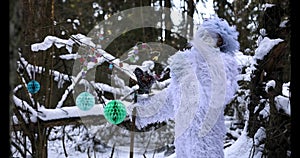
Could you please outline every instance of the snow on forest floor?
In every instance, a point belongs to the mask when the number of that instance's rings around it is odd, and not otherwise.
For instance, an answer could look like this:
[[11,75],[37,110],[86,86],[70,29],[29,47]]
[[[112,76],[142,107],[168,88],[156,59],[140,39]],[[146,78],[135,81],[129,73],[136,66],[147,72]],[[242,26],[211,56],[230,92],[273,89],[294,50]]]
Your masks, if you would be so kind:
[[[59,151],[58,153],[57,149],[51,149],[49,150],[48,151],[48,157],[51,158],[67,158],[65,157],[72,158],[85,158],[89,157],[94,158],[111,158],[111,149],[108,149],[107,152],[99,153],[101,152],[91,152],[89,156],[88,155],[87,153],[76,151],[74,149],[70,151],[67,151],[68,155],[66,157],[63,151]],[[171,156],[165,156],[164,152],[156,153],[152,151],[153,152],[148,152],[145,154],[146,158],[175,158],[175,154],[174,154]],[[115,150],[112,158],[129,158],[130,153],[126,151],[120,150]],[[143,153],[134,153],[133,157],[136,158],[145,158],[143,155]],[[69,148],[68,150],[70,150]]]
[[[75,144],[71,141],[67,140],[72,138],[66,138],[65,143],[65,152],[64,150],[61,137],[59,138],[61,139],[54,139],[49,141],[48,144],[48,157],[51,158],[89,158],[87,157],[96,158],[111,158],[112,151],[112,148],[110,147],[99,146],[99,147],[96,152],[95,152],[91,150],[88,152],[88,143],[85,147],[84,144],[79,145],[80,141],[78,135],[72,139],[76,140],[77,139],[78,140],[74,142],[79,142],[79,143]],[[175,158],[177,154],[173,153],[171,154],[167,154],[167,149],[163,149],[159,151],[147,151],[144,157],[143,152],[138,153],[134,153],[134,157],[137,158]],[[230,117],[225,117],[225,122],[227,130],[227,133],[231,135],[236,138],[238,138],[241,134],[242,129],[237,128],[233,128],[233,124],[234,120]],[[113,156],[112,158],[129,158],[129,151],[123,150],[119,148],[114,150]],[[232,145],[235,141],[234,139],[227,137],[226,138],[224,142],[224,147],[228,147]],[[137,151],[139,150],[135,149],[133,150]],[[66,151],[67,157],[65,154]]]

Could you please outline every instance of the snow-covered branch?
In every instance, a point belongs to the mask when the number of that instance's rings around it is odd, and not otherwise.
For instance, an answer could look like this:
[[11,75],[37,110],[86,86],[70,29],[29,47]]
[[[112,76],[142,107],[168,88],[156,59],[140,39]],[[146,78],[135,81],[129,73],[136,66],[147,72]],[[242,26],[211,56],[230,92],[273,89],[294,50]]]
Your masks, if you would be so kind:
[[[36,120],[37,115],[38,117],[38,112],[29,105],[26,101],[22,100],[16,96],[14,94],[13,96],[13,100],[16,106],[24,110],[28,110],[30,112],[31,116],[30,118],[32,122],[35,122]],[[24,114],[23,116],[24,120],[27,121],[26,116]],[[27,122],[25,122],[27,123],[29,122]]]
[[31,50],[34,52],[43,51],[48,49],[54,44],[57,48],[61,48],[61,47],[65,46],[68,52],[71,53],[72,53],[72,49],[73,45],[75,42],[72,37],[80,37],[84,35],[78,34],[76,35],[72,35],[71,38],[67,39],[68,40],[58,38],[58,37],[53,36],[49,36],[45,37],[44,41],[40,43],[36,43],[31,45]]
[[[20,62],[22,63],[18,63],[18,67],[21,68],[23,68],[25,66],[24,70],[25,68],[26,70],[28,75],[32,80],[33,78],[32,73],[35,73],[40,74],[45,71],[45,68],[41,66],[36,66],[31,64],[24,58],[20,56]],[[51,74],[53,75],[55,80],[59,82],[59,80],[70,81],[69,75],[65,74],[55,70],[49,70],[49,74],[53,73]]]
[[66,89],[60,100],[57,105],[56,108],[61,108],[64,102],[69,94],[69,93],[73,91],[75,85],[80,78],[81,77],[80,73],[72,80],[74,80]]
[[170,83],[171,79],[170,78],[163,81],[159,82],[160,81],[156,81],[152,86],[153,89],[161,90],[167,87]]
[[110,93],[123,96],[131,92],[132,90],[133,89],[127,86],[123,86],[125,87],[119,88],[113,87],[109,85],[101,83],[93,83],[94,87],[100,90],[101,91],[110,92]]
[[[23,76],[21,76],[21,82],[22,80],[23,85],[21,85],[16,86],[14,89],[14,93],[15,93],[20,89],[23,87],[23,86],[24,85],[27,90],[27,85],[25,80]],[[29,98],[32,104],[34,104],[34,100],[31,94],[32,93],[28,93]]]

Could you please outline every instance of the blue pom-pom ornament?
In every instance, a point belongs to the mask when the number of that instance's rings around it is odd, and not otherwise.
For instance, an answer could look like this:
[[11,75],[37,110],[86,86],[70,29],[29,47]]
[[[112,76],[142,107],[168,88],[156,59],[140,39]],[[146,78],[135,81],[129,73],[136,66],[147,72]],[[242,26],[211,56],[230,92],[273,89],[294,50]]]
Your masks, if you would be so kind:
[[78,108],[84,111],[88,111],[89,110],[94,106],[95,102],[95,97],[91,94],[87,92],[83,92],[79,94],[76,99],[76,104]]
[[27,87],[28,91],[33,94],[37,93],[40,89],[40,85],[39,82],[35,81],[36,80],[31,80],[33,81],[28,82]]

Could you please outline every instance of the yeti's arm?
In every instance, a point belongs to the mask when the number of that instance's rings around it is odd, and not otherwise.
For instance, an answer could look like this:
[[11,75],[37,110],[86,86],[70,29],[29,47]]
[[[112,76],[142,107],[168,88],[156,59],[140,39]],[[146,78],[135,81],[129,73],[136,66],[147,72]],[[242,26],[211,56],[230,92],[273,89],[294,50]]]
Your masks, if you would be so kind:
[[184,76],[185,70],[183,65],[187,65],[185,60],[183,58],[182,52],[178,52],[171,57],[169,61],[171,70],[170,75],[171,79],[168,87],[159,92],[154,95],[147,98],[138,98],[138,102],[132,105],[127,108],[130,118],[132,117],[132,113],[134,106],[136,109],[136,124],[138,128],[142,128],[151,123],[167,121],[166,120],[170,119],[174,119],[174,115],[176,111],[177,107],[180,103],[181,92],[179,88],[180,84],[178,82],[178,76]]
[[138,128],[142,128],[151,123],[160,122],[166,121],[166,120],[175,118],[174,117],[174,104],[179,101],[177,96],[179,92],[178,91],[178,86],[176,82],[175,84],[176,81],[171,79],[171,82],[169,86],[158,93],[154,95],[147,98],[144,98],[138,99],[137,103],[134,104],[128,107],[129,114],[131,115],[131,113],[134,107],[136,108],[136,125]]

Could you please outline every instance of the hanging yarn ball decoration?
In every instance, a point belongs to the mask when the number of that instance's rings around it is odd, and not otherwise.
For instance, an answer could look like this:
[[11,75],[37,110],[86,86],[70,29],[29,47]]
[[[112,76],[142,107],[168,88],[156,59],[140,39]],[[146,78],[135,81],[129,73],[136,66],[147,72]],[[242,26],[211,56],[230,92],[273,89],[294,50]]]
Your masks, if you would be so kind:
[[147,45],[146,43],[142,43],[142,48],[145,49],[146,49]]
[[87,66],[83,66],[83,70],[86,71],[88,70],[88,67]]
[[79,94],[76,99],[76,106],[80,109],[84,111],[88,111],[89,110],[94,106],[95,102],[95,97],[91,94],[87,92],[83,92]]
[[109,65],[109,69],[112,70],[113,68],[113,64],[111,62]]
[[152,59],[153,61],[157,61],[158,60],[158,56],[154,56]]
[[86,76],[86,71],[82,71],[82,78],[85,78]]
[[37,80],[31,80],[33,81],[28,82],[27,87],[28,91],[33,94],[37,93],[40,89],[40,85],[39,82],[35,81]]
[[129,60],[131,61],[129,62],[135,63],[136,62],[135,57],[136,56],[130,56]]
[[100,40],[103,40],[104,38],[103,34],[100,34],[99,37]]
[[137,46],[135,46],[133,47],[134,53],[134,54],[138,54],[139,51]]
[[85,57],[84,59],[83,57],[79,59],[80,63],[84,63],[85,61]]
[[112,100],[105,106],[104,111],[104,116],[108,122],[112,123],[113,124],[118,124],[122,122],[126,117],[126,110],[125,106],[121,101],[117,100]]

